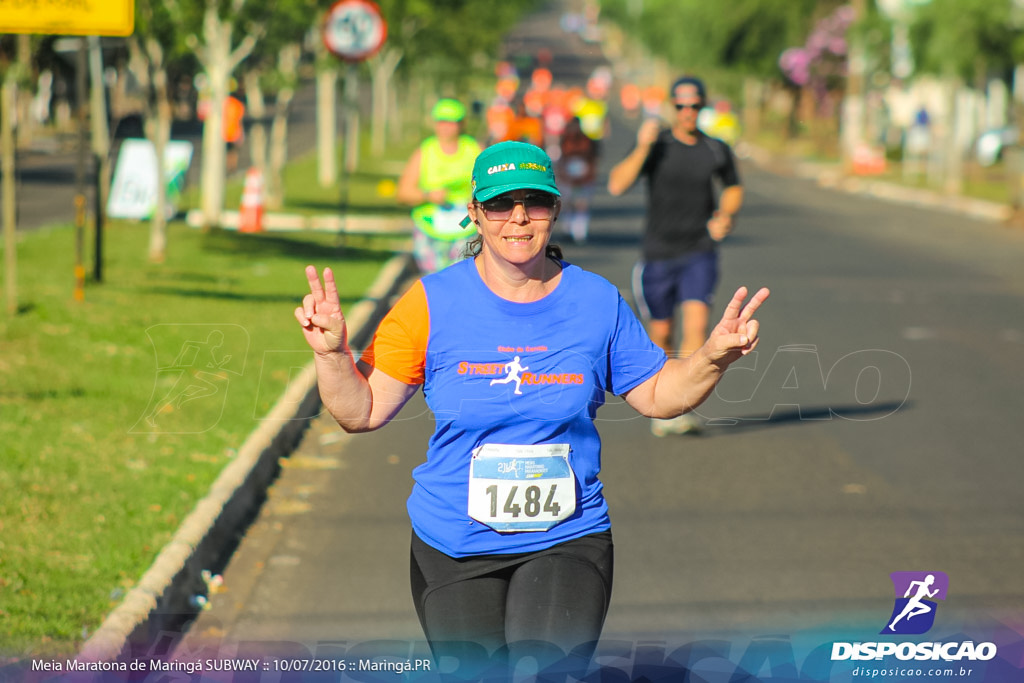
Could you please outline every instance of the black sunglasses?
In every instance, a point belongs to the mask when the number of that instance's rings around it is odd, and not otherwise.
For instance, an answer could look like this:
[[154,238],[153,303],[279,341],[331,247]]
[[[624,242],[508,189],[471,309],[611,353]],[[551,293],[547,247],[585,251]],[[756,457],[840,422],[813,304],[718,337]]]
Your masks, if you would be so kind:
[[521,203],[528,218],[532,220],[544,220],[552,218],[558,197],[547,192],[527,194],[523,199],[516,199],[510,194],[500,195],[491,199],[478,203],[488,220],[506,220],[510,218],[517,203]]
[[689,104],[685,104],[675,103],[674,105],[676,110],[679,111],[686,109],[700,110],[703,106],[699,103]]

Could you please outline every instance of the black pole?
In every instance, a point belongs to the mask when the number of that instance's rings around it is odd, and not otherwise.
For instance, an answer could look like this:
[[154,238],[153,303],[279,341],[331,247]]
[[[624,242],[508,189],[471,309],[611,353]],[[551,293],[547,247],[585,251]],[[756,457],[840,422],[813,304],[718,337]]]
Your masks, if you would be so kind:
[[94,280],[98,283],[103,281],[103,246],[106,212],[105,206],[110,181],[109,174],[110,135],[107,114],[108,109],[105,103],[106,95],[104,87],[101,44],[99,36],[90,36],[88,40],[90,85],[89,97],[91,116],[93,166],[95,175],[94,192],[95,247],[94,252]]
[[103,279],[103,239],[105,215],[105,208],[103,204],[103,190],[102,185],[104,181],[102,175],[103,161],[98,155],[94,155],[94,171],[95,175],[94,194],[95,237],[94,246],[94,265],[93,274],[95,282],[100,283]]
[[340,162],[340,175],[339,179],[341,224],[339,230],[339,243],[347,247],[348,239],[349,215],[350,211],[349,176],[346,160],[349,152],[348,147],[351,140],[349,125],[351,120],[349,116],[349,107],[356,106],[351,90],[350,81],[357,66],[350,62],[347,66],[345,80],[342,92],[343,114],[337,118],[343,121],[342,152]]
[[86,148],[87,142],[85,93],[86,89],[87,50],[86,37],[80,39],[77,56],[76,69],[76,97],[78,133],[78,149],[76,169],[75,221],[75,262],[74,271],[75,279],[74,300],[79,301],[84,300],[85,267],[84,262],[84,236],[86,217],[86,199],[85,194],[86,176]]

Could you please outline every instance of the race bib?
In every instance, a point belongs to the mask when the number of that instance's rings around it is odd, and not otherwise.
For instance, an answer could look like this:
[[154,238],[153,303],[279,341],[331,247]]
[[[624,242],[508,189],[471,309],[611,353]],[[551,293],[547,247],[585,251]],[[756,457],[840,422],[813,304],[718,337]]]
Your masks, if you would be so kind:
[[461,235],[466,233],[466,229],[460,225],[461,220],[465,217],[466,213],[465,205],[461,208],[455,207],[443,208],[439,206],[434,212],[432,218],[432,222],[434,231],[438,237],[443,237],[451,235]]
[[546,531],[573,514],[576,508],[575,476],[568,460],[570,448],[567,444],[521,445],[486,444],[473,450],[470,469],[468,514],[474,519],[500,532]]

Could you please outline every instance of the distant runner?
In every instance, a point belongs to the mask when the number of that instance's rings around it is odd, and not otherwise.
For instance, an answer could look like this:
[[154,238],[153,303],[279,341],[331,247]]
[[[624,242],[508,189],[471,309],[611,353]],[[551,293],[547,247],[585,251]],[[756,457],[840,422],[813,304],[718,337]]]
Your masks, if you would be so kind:
[[[640,127],[635,148],[610,171],[608,189],[612,195],[624,194],[641,176],[647,179],[648,214],[643,243],[643,259],[634,273],[634,290],[647,322],[651,338],[668,353],[672,353],[673,321],[677,307],[682,309],[682,334],[678,351],[679,357],[689,357],[700,347],[707,333],[713,294],[718,278],[717,244],[733,229],[734,216],[742,206],[743,192],[730,147],[723,141],[707,136],[697,128],[698,114],[707,102],[704,84],[696,78],[682,77],[673,84],[670,95],[676,111],[673,126],[663,130],[658,119],[648,119]],[[652,433],[661,436],[699,431],[700,424],[692,415],[686,414],[672,420],[652,420]],[[724,187],[716,202],[715,181]]]
[[458,100],[442,99],[433,107],[432,116],[435,123],[435,134],[423,141],[409,159],[399,180],[396,197],[400,203],[413,206],[412,216],[415,228],[413,239],[414,256],[421,273],[436,272],[460,259],[467,240],[475,234],[459,225],[471,193],[469,178],[473,163],[481,148],[475,139],[462,133],[461,123],[465,115],[465,108]]

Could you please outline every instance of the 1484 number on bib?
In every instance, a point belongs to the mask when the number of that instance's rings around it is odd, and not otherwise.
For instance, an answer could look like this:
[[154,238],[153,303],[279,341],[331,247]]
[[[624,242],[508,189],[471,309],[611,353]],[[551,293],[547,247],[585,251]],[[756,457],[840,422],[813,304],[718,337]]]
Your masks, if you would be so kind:
[[471,462],[469,484],[469,515],[474,519],[500,532],[545,531],[574,514],[576,505],[575,477],[568,460],[569,444],[518,445],[486,444],[474,450]]

